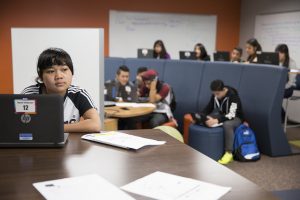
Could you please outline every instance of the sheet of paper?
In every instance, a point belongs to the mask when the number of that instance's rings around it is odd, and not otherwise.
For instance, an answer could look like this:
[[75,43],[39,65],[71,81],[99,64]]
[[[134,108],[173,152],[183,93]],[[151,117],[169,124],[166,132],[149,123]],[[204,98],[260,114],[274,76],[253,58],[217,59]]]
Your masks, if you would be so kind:
[[42,182],[34,183],[33,182],[33,186],[48,200],[78,200],[87,199],[91,200],[106,199],[114,199],[131,200],[135,200],[132,197],[104,179],[100,176],[95,174],[83,176],[61,179]]
[[155,108],[156,106],[154,104],[150,103],[137,103],[132,107],[146,107]]
[[218,127],[223,126],[223,123],[218,123],[220,124],[215,124],[211,127],[215,128],[213,127]]
[[225,187],[192,179],[178,176],[158,171],[121,187],[123,190],[156,199],[163,200],[197,200],[201,199],[210,200],[214,200],[220,198],[232,189],[229,187]]
[[115,104],[117,105],[115,106],[124,107],[132,107],[136,108],[143,107],[150,107],[152,108],[153,107],[154,109],[155,105],[151,103],[130,103],[124,102],[120,102]]
[[82,136],[81,138],[84,139],[102,143],[111,145],[119,147],[133,149],[137,150],[145,146],[152,145],[161,145],[167,143],[164,141],[159,141],[131,135],[124,133],[115,131],[111,131],[111,132],[100,133],[94,134],[87,134]]

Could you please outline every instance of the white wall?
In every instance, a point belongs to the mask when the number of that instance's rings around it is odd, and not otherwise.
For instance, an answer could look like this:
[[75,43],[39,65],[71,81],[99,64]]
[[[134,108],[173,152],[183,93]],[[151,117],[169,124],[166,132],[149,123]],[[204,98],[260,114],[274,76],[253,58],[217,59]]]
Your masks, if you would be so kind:
[[283,12],[294,11],[300,11],[300,1],[298,0],[241,0],[241,10],[240,31],[240,41],[239,45],[244,48],[245,47],[245,43],[246,41],[254,36],[255,26],[255,19],[256,15],[262,14]]
[[[241,9],[240,32],[240,41],[239,45],[244,49],[246,41],[250,38],[254,37],[255,25],[255,21],[256,15],[262,14],[266,14],[279,13],[293,11],[300,11],[300,0],[241,0]],[[295,121],[300,121],[300,101],[296,101],[298,102],[293,102],[289,104],[289,118]],[[300,92],[294,92],[294,94],[300,95]],[[244,57],[245,59],[245,52]]]
[[112,57],[137,57],[137,48],[152,48],[155,41],[159,39],[163,40],[167,50],[173,59],[179,59],[179,50],[193,50],[195,44],[204,41],[208,52],[215,52],[217,19],[216,15],[202,15],[180,14],[158,13],[116,11],[110,10],[109,27],[109,44],[110,50],[109,55]]
[[48,48],[53,47],[61,48],[68,52],[72,59],[74,68],[73,85],[77,85],[86,89],[93,99],[95,104],[99,109],[103,120],[103,106],[104,64],[103,41],[104,40],[103,29],[89,28],[12,28],[11,32],[12,38],[13,75],[14,93],[19,93],[26,87],[35,83],[35,79],[37,76],[37,61],[39,56],[42,51]]
[[299,58],[300,52],[300,11],[295,12],[289,12],[270,14],[256,15],[255,33],[254,35],[258,40],[263,48],[263,51],[273,52],[278,44],[284,43],[288,45],[289,49],[289,53],[291,58],[296,61],[296,66],[290,66],[293,68],[299,68],[300,62],[300,56]]

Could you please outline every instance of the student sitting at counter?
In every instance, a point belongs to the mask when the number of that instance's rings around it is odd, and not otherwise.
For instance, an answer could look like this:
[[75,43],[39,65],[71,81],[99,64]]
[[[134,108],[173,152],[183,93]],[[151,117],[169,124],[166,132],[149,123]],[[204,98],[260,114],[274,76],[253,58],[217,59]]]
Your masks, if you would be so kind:
[[128,67],[124,65],[120,66],[116,73],[116,77],[114,80],[110,80],[105,83],[105,90],[104,92],[106,101],[110,101],[129,102],[136,102],[138,97],[137,94],[137,87],[130,81],[129,80],[130,75],[130,71]]

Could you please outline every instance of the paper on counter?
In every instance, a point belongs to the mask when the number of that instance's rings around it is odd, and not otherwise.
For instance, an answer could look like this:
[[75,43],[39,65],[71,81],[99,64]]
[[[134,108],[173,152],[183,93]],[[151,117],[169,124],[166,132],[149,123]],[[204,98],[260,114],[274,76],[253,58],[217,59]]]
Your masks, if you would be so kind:
[[133,103],[123,102],[120,102],[116,103],[116,106],[121,107],[128,107],[141,108],[145,107],[146,109],[146,107],[155,108],[155,105],[151,103]]
[[197,200],[201,199],[206,200],[215,200],[220,198],[232,189],[229,187],[225,187],[192,179],[174,175],[158,171],[121,187],[123,190],[156,199],[163,200]]
[[137,150],[145,146],[152,145],[161,145],[167,143],[164,141],[159,141],[131,135],[125,133],[114,131],[110,131],[110,132],[91,134],[87,134],[82,136],[81,138],[87,140],[93,141],[106,144],[123,148],[132,149]]
[[223,123],[218,123],[220,124],[215,124],[211,127],[213,128],[223,126]]
[[46,199],[51,200],[81,200],[86,199],[90,200],[107,199],[107,200],[111,199],[134,200],[133,198],[121,190],[117,187],[107,181],[100,176],[95,174],[90,174],[92,175],[87,175],[83,176],[68,178],[61,179],[48,181],[43,182],[33,183],[33,185]]

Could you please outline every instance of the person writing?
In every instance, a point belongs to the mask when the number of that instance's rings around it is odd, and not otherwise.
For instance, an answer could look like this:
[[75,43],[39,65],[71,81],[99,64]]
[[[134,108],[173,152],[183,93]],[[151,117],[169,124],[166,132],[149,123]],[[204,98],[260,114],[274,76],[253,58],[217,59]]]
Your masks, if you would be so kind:
[[211,98],[207,105],[202,112],[198,113],[192,113],[193,120],[195,123],[209,127],[213,127],[221,125],[223,126],[225,135],[225,153],[222,157],[218,162],[222,164],[226,164],[230,163],[233,159],[233,153],[232,155],[235,130],[244,120],[241,100],[240,99],[237,90],[229,86],[225,86],[222,80],[215,80],[211,82],[210,88],[212,92]]

